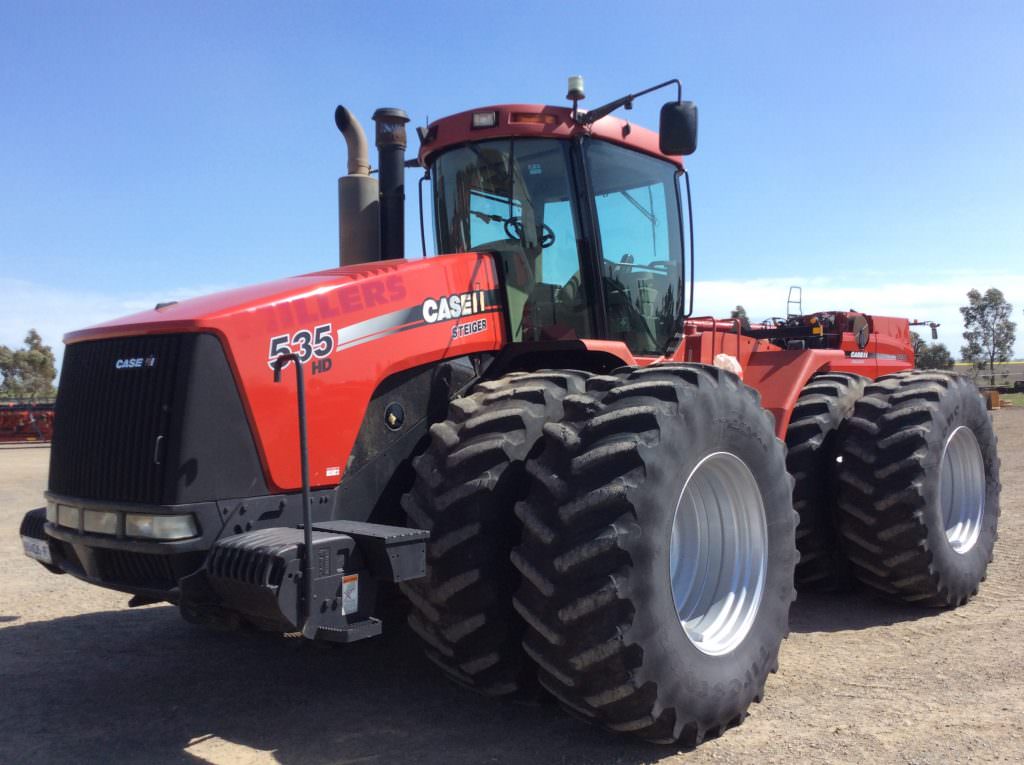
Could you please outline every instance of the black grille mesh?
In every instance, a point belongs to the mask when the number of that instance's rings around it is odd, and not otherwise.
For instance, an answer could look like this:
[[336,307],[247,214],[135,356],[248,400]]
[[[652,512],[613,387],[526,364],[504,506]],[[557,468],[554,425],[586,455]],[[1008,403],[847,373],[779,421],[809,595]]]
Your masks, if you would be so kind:
[[[174,410],[183,406],[181,399],[193,335],[156,335],[73,343],[66,348],[56,405],[55,426],[51,455],[49,488],[52,492],[80,498],[160,504],[163,500],[166,466],[155,462],[158,435],[167,439],[174,420]],[[118,359],[155,359],[151,366],[117,368]]]
[[176,587],[180,577],[199,567],[199,561],[190,560],[187,565],[182,565],[183,559],[191,556],[173,556],[104,549],[95,550],[101,581],[112,584],[166,590]]

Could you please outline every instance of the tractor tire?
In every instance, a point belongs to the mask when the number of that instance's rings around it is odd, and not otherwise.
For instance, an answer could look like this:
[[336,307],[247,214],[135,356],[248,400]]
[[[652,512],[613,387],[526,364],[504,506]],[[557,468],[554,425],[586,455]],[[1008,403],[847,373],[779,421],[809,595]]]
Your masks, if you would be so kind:
[[960,606],[976,593],[990,563],[997,534],[1000,486],[996,438],[982,398],[971,381],[951,373],[915,370],[882,377],[867,386],[843,432],[840,450],[843,460],[839,478],[839,533],[854,574],[862,583],[884,594],[907,601],[935,607]]
[[402,584],[402,590],[410,601],[409,626],[424,640],[426,656],[457,682],[489,696],[529,695],[536,690],[535,671],[520,647],[524,627],[510,602],[520,580],[509,559],[510,550],[519,542],[520,528],[512,510],[515,502],[524,495],[524,462],[540,448],[543,424],[562,417],[562,399],[566,394],[583,390],[583,375],[569,372],[515,373],[476,385],[472,392],[451,401],[447,420],[432,425],[428,449],[414,460],[415,483],[402,502],[410,525],[432,531],[427,547],[426,576]]
[[848,589],[852,582],[849,566],[842,552],[835,528],[837,465],[837,430],[852,414],[856,402],[862,394],[869,378],[849,373],[826,373],[812,378],[798,397],[786,435],[787,453],[787,470],[795,480],[793,503],[800,520],[795,537],[800,560],[796,568],[795,580],[798,590],[827,591]]
[[538,681],[570,711],[616,731],[630,732],[646,740],[692,747],[743,720],[751,703],[760,700],[768,673],[777,670],[779,646],[787,633],[796,559],[792,482],[786,470],[784,444],[775,437],[772,416],[760,407],[758,394],[725,370],[701,365],[663,364],[588,378],[586,394],[565,397],[566,417],[545,427],[546,449],[529,465],[530,491],[515,509],[523,525],[523,541],[511,556],[523,579],[514,604],[529,626],[523,647],[538,666]]

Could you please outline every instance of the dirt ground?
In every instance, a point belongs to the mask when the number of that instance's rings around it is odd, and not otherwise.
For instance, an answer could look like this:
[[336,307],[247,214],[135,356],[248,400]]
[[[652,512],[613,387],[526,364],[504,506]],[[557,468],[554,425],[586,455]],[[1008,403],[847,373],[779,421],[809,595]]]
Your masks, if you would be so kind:
[[17,530],[23,511],[40,504],[49,455],[46,447],[0,448],[0,763],[418,763],[577,763],[860,762],[929,763],[1024,762],[1024,408],[993,412],[1002,456],[1002,517],[995,561],[978,598],[959,610],[938,612],[893,605],[863,595],[800,597],[792,611],[792,634],[783,647],[780,672],[769,680],[766,697],[744,725],[689,753],[643,744],[587,726],[550,705],[516,706],[483,699],[448,683],[421,656],[414,636],[400,624],[388,624],[382,638],[342,648],[253,633],[216,634],[185,624],[170,605],[127,609],[128,597],[50,574],[22,555]]

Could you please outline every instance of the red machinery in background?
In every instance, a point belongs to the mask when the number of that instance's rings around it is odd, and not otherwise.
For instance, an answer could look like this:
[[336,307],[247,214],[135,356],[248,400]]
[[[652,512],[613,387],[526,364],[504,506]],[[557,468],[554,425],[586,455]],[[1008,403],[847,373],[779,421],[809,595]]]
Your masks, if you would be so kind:
[[49,442],[53,436],[54,402],[16,402],[0,402],[0,443],[23,442]]

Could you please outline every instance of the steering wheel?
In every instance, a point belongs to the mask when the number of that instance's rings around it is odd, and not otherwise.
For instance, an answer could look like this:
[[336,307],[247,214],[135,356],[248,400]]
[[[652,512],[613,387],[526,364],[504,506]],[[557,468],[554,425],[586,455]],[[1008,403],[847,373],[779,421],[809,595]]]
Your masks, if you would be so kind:
[[636,263],[633,254],[625,253],[618,262],[606,258],[603,260],[607,273],[612,279],[617,279],[620,274],[627,273],[637,270],[651,272],[658,274],[668,275],[673,265],[673,261],[667,260],[657,260],[646,263]]
[[668,272],[674,264],[674,262],[669,260],[656,260],[640,266],[639,267],[648,269]]
[[[504,229],[507,236],[511,239],[522,241],[524,231],[524,227],[519,217],[512,217],[504,221]],[[537,227],[539,228],[541,235],[539,243],[542,248],[547,248],[554,244],[556,238],[553,230],[546,224]]]
[[667,260],[661,260],[651,261],[647,263],[638,263],[633,261],[631,254],[625,254],[618,263],[611,260],[605,259],[605,262],[613,276],[621,272],[629,273],[635,270],[648,271],[663,274],[668,274],[674,262]]

